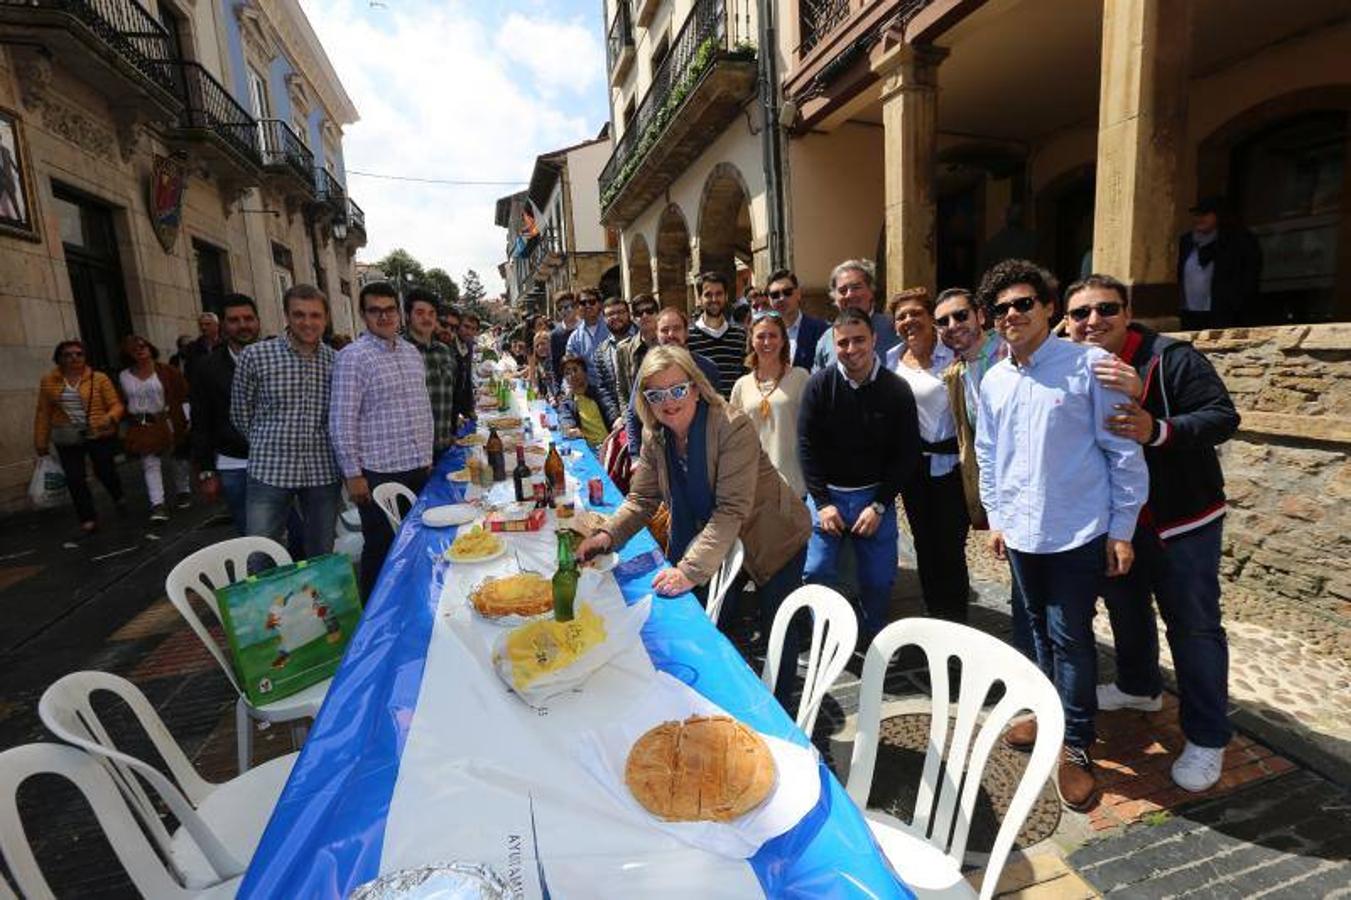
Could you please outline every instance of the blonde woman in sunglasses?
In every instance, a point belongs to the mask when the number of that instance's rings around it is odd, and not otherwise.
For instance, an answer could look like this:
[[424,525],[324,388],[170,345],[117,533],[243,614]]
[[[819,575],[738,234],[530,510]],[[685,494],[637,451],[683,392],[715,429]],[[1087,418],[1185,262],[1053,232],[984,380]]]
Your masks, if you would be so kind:
[[[694,591],[703,603],[703,589],[739,537],[746,551],[744,569],[757,586],[763,632],[767,634],[777,607],[800,582],[811,521],[805,505],[783,479],[761,446],[754,424],[742,411],[724,402],[687,350],[674,345],[651,348],[640,366],[633,404],[643,427],[641,456],[624,503],[578,550],[584,558],[621,547],[639,531],[664,501],[670,511],[670,537],[666,554],[673,566],[653,577],[653,590],[666,597]],[[794,689],[799,628],[790,629],[776,691],[781,702],[788,701]]]

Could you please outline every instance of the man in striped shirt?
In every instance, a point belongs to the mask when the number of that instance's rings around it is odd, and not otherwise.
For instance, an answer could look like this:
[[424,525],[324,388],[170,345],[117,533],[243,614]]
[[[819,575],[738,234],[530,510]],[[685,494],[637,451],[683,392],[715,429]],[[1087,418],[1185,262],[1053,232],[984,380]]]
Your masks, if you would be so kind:
[[432,460],[433,419],[422,354],[399,336],[399,306],[395,288],[386,282],[374,282],[362,288],[358,303],[367,331],[337,355],[333,370],[332,407],[329,423],[334,451],[349,494],[358,507],[364,536],[360,582],[363,597],[369,598],[394,535],[387,519],[371,498],[374,487],[394,481],[417,493],[425,486]]
[[282,300],[288,327],[283,335],[245,347],[238,358],[230,396],[230,420],[249,445],[245,523],[249,534],[265,536],[284,544],[287,517],[293,502],[298,502],[303,523],[303,547],[306,558],[332,553],[341,483],[327,428],[335,352],[321,341],[330,317],[327,297],[313,285],[297,284],[288,289]]
[[727,319],[725,314],[730,293],[730,281],[724,274],[717,272],[705,272],[698,277],[698,286],[702,311],[700,317],[693,322],[689,332],[687,348],[692,353],[700,354],[712,360],[719,370],[719,380],[716,386],[724,398],[728,398],[734,384],[745,371],[745,359],[747,352],[745,329]]

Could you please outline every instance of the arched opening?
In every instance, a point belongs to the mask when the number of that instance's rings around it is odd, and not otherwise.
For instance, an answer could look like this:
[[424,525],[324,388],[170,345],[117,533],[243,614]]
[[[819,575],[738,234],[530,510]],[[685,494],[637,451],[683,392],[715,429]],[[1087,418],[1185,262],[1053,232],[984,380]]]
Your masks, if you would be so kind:
[[634,236],[629,244],[627,254],[628,300],[642,293],[653,293],[651,255],[645,237],[640,234]]
[[1086,164],[1069,170],[1050,180],[1038,191],[1035,200],[1039,260],[1046,261],[1063,286],[1070,285],[1084,274],[1085,264],[1091,269],[1095,200],[1095,164]]
[[705,183],[699,216],[700,271],[718,271],[729,277],[736,286],[747,279],[738,273],[753,271],[753,242],[748,191],[743,177],[737,168],[725,162],[716,166]]
[[620,266],[616,265],[605,270],[599,279],[598,288],[603,298],[623,297],[623,290]]
[[664,211],[659,221],[656,243],[657,261],[657,295],[662,305],[689,309],[690,234],[683,214],[677,205],[671,204]]

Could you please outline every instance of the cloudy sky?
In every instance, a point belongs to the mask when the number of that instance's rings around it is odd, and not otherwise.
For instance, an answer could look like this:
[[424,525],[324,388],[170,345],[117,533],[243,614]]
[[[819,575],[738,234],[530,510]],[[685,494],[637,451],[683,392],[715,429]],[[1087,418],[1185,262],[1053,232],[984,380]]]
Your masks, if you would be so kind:
[[[493,223],[495,199],[525,187],[536,155],[595,136],[608,118],[600,0],[300,0],[362,120],[346,129],[344,144],[349,191],[366,213],[369,242],[357,258],[372,262],[397,246],[407,249],[426,266],[442,266],[459,282],[467,268],[478,270],[490,295],[503,289],[495,266],[504,258],[505,232]],[[358,172],[465,181],[515,181],[515,185],[466,186],[394,181],[362,176]]]

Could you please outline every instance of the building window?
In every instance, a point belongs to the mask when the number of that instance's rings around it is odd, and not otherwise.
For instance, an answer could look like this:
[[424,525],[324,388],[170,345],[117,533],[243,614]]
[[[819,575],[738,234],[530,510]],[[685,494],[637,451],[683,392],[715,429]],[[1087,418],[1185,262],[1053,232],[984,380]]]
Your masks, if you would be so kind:
[[284,245],[273,241],[271,246],[274,265],[279,268],[285,269],[293,274],[294,273],[293,258],[291,251]]
[[220,314],[225,295],[229,292],[227,254],[223,249],[194,237],[192,244],[202,310]]
[[348,298],[349,300],[352,299],[352,294],[351,283],[346,279],[339,279],[340,293]]
[[255,118],[264,119],[271,117],[269,97],[265,79],[251,67],[246,68],[250,100]]
[[670,40],[668,32],[663,34],[657,42],[655,47],[651,55],[651,71],[654,76],[669,53]]

